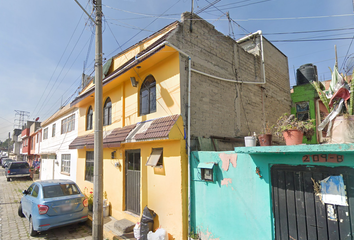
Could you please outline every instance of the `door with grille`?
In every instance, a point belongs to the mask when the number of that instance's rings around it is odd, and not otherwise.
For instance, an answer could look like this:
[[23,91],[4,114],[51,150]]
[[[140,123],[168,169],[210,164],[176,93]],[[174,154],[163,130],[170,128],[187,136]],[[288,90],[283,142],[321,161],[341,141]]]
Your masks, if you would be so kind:
[[[303,166],[273,165],[271,169],[272,193],[273,210],[275,229],[275,239],[278,240],[334,240],[353,239],[354,222],[352,216],[354,217],[354,170],[347,167],[338,167],[334,168],[321,166]],[[343,175],[344,184],[346,187],[346,194],[348,206],[344,206],[322,203],[320,197],[317,193],[321,192],[318,187],[318,182],[330,176],[338,176]]]
[[126,206],[125,210],[131,212],[135,214],[140,215],[140,168],[141,170],[140,150],[128,150],[125,154],[126,159],[125,163],[126,169],[125,167],[126,172],[125,177],[125,206]]

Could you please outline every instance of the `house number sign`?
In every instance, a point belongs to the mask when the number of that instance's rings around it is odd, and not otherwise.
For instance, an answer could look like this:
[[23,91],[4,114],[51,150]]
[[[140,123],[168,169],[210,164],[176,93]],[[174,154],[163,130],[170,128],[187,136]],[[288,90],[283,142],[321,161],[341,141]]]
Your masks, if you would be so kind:
[[325,162],[340,163],[344,161],[344,157],[343,155],[331,154],[317,154],[315,155],[305,155],[302,157],[302,161],[305,162]]

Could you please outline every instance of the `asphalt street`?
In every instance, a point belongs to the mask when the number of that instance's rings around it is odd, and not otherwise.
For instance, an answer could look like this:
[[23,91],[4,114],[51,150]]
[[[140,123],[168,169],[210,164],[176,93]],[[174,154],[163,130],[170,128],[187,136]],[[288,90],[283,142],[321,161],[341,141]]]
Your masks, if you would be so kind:
[[18,215],[18,208],[22,195],[22,191],[28,188],[33,181],[26,179],[17,179],[7,182],[5,176],[5,170],[0,167],[0,239],[3,240],[42,239],[79,239],[81,240],[92,239],[92,232],[90,227],[84,224],[77,224],[54,229],[39,233],[36,237],[29,237],[29,224],[27,218],[20,218]]

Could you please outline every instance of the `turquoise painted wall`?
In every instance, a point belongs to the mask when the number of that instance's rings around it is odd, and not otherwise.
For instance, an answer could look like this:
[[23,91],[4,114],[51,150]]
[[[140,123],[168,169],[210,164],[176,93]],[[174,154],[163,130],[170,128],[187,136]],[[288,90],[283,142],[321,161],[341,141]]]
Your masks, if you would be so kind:
[[[318,165],[334,167],[339,167],[348,166],[354,168],[354,144],[330,144],[326,145],[309,145],[287,146],[255,147],[248,147],[236,148],[234,152],[192,152],[191,157],[191,221],[192,229],[199,231],[203,240],[234,240],[251,240],[256,239],[269,240],[274,239],[274,228],[273,224],[270,173],[271,165],[276,164],[303,165]],[[326,154],[339,154],[344,156],[344,161],[341,163],[331,163],[327,162],[321,163],[303,163],[302,159],[304,155]],[[218,163],[214,166],[215,182],[210,183],[201,180],[200,171],[196,166],[200,163],[207,163],[212,162]],[[260,169],[261,179],[256,172],[257,166]],[[237,156],[236,165],[233,163],[236,154]],[[224,166],[229,162],[228,169]]]

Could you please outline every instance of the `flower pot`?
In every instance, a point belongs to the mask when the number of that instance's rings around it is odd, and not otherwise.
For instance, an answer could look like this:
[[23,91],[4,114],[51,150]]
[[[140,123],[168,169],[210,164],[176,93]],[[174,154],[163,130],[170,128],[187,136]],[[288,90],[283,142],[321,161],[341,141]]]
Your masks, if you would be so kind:
[[272,134],[262,134],[258,136],[259,142],[261,147],[262,146],[271,146],[272,144]]
[[286,145],[297,145],[302,144],[303,136],[303,132],[302,132],[298,130],[286,130],[288,131],[284,131],[283,134],[284,140],[285,138]]
[[354,142],[354,116],[337,116],[333,121],[333,126],[331,130],[331,136],[329,140],[329,143],[333,144],[352,143]]
[[245,146],[248,147],[256,146],[256,137],[252,136],[248,136],[244,137],[245,142]]

